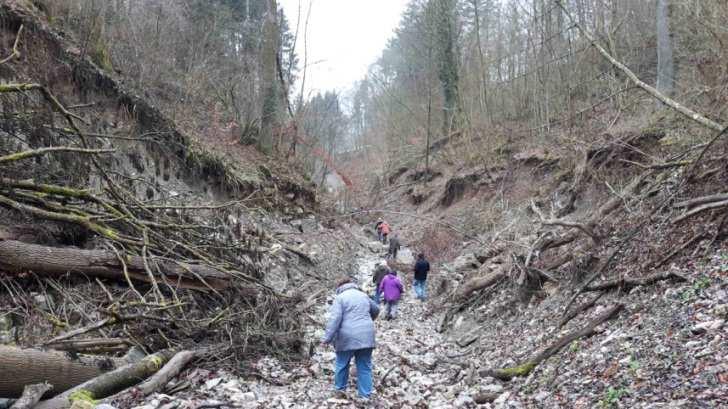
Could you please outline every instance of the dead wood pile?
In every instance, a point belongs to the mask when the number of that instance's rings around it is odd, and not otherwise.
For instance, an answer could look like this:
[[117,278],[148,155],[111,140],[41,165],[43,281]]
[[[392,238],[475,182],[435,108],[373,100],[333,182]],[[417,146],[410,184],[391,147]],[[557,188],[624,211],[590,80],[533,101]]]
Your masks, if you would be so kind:
[[[253,212],[245,200],[195,206],[185,201],[141,199],[136,195],[138,184],[148,183],[137,175],[121,173],[112,167],[119,143],[149,143],[149,139],[104,135],[94,128],[90,116],[70,108],[41,83],[21,81],[0,84],[0,101],[8,110],[0,135],[0,318],[23,324],[23,332],[16,332],[14,341],[25,348],[0,347],[0,397],[15,398],[25,395],[19,403],[31,406],[42,394],[61,394],[85,381],[83,395],[95,400],[134,384],[159,371],[177,350],[193,350],[174,362],[177,370],[192,359],[223,363],[237,372],[246,367],[240,364],[249,357],[269,354],[290,356],[301,351],[302,333],[295,312],[299,298],[283,295],[264,284],[264,272],[259,260],[270,238],[241,229],[232,235],[228,215],[234,212]],[[133,346],[148,356],[140,363],[124,363],[119,358]],[[167,129],[140,130],[156,135],[155,144],[163,144]],[[104,354],[90,364],[81,358],[83,353]],[[51,384],[51,393],[44,387],[24,388],[47,381]],[[51,353],[49,349],[67,350],[66,355]],[[11,64],[17,52],[1,62]],[[145,394],[157,387],[154,383],[145,387]],[[161,372],[174,377],[175,368]],[[22,29],[17,32],[22,45]]]

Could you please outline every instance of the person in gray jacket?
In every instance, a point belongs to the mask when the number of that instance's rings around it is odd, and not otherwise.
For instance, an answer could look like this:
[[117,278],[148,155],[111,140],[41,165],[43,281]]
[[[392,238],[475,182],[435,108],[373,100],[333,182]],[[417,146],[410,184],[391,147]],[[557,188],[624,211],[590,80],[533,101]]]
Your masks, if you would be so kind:
[[379,308],[377,304],[354,284],[350,277],[342,278],[337,284],[336,295],[330,311],[330,317],[324,335],[321,340],[322,344],[332,344],[336,351],[336,356],[334,380],[336,392],[344,395],[348,381],[350,360],[354,356],[357,369],[357,386],[359,397],[365,399],[369,399],[373,389],[372,372],[372,352],[375,346],[375,329],[373,320],[379,315]]

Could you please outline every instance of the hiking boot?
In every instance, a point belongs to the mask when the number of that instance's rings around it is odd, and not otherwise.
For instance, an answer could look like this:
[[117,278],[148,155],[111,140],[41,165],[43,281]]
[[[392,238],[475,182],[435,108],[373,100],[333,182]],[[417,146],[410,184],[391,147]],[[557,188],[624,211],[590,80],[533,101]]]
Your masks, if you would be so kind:
[[337,399],[348,400],[348,396],[345,391],[341,390],[336,390],[333,395],[333,398]]
[[375,395],[371,395],[370,397],[366,398],[358,396],[355,402],[357,407],[364,408],[378,408],[385,407],[380,399]]

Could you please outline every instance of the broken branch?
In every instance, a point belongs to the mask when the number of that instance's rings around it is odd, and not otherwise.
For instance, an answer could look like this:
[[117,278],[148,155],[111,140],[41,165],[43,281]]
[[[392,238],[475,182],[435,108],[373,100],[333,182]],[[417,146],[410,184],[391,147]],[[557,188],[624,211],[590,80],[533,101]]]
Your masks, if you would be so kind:
[[628,67],[616,59],[597,42],[590,32],[581,25],[578,20],[573,17],[563,0],[554,0],[562,10],[572,24],[579,29],[579,30],[594,48],[608,61],[628,77],[632,82],[652,96],[671,108],[692,120],[710,129],[721,131],[725,128],[725,126],[709,119],[702,115],[686,107],[663,94],[653,87],[640,80]]
[[70,152],[86,154],[98,154],[115,152],[115,149],[88,149],[63,146],[61,147],[49,147],[19,152],[4,156],[0,156],[0,164],[2,163],[21,160],[44,155],[49,153],[64,152]]
[[677,223],[703,211],[719,208],[728,206],[728,199],[724,200],[711,202],[697,207],[674,219],[672,223]]
[[561,337],[550,346],[532,358],[519,365],[500,369],[480,371],[480,376],[490,376],[503,381],[508,381],[515,377],[526,376],[542,362],[559,352],[564,347],[573,341],[581,338],[588,337],[596,333],[595,328],[601,324],[614,317],[624,308],[624,304],[615,304],[582,328]]
[[172,379],[191,361],[198,356],[198,352],[194,351],[180,351],[155,374],[138,386],[138,390],[145,396],[146,396],[158,390],[163,387]]
[[9,409],[30,409],[37,404],[45,393],[53,389],[53,386],[46,382],[38,383],[39,384],[26,385],[21,396]]
[[4,64],[11,60],[20,56],[20,53],[18,49],[19,43],[20,38],[24,28],[25,27],[21,24],[18,30],[14,44],[11,52],[7,57],[0,61],[0,65]]
[[622,278],[611,280],[605,282],[587,286],[584,291],[603,291],[618,288],[622,289],[624,291],[628,291],[636,287],[650,285],[660,281],[669,280],[673,280],[682,282],[687,281],[687,278],[673,272],[664,272],[637,279]]

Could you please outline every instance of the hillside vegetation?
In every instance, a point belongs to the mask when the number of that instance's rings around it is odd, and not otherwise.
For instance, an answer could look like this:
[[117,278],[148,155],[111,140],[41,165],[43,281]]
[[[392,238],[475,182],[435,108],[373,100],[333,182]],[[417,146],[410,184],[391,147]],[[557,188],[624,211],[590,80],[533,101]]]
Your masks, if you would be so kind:
[[[350,92],[306,93],[306,55],[297,54],[309,28],[304,6],[297,16],[285,16],[276,0],[4,0],[0,8],[0,409],[131,408],[146,409],[268,407],[714,408],[727,404],[728,234],[728,5],[723,1],[614,0],[411,0],[382,54]],[[318,346],[335,283],[345,274],[365,292],[372,292],[372,272],[387,251],[372,229],[379,218],[387,219],[405,247],[389,263],[406,283],[400,319],[376,321],[375,394],[369,401],[331,394],[333,353]],[[427,302],[412,298],[412,255],[423,252],[432,264]]]

